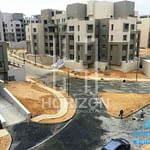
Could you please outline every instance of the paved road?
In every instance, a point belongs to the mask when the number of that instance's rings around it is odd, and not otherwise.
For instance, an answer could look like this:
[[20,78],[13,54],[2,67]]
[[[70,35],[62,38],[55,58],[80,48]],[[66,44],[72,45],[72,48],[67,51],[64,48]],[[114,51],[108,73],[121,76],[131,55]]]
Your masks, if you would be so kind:
[[25,120],[26,118],[15,108],[17,107],[15,107],[6,100],[4,99],[0,96],[0,113],[6,121],[6,125],[9,126],[14,124],[19,123]]
[[[100,102],[96,96],[97,92],[106,91],[119,91],[133,93],[150,93],[150,84],[145,82],[135,83],[137,82],[128,82],[124,83],[117,81],[100,81],[96,82],[94,81],[90,81],[72,78],[70,78],[70,93],[77,103],[78,107],[77,113],[73,120],[65,129],[52,139],[46,142],[36,149],[41,150],[45,150],[49,149],[56,150],[98,150],[107,142],[112,138],[122,137],[130,141],[131,143],[134,138],[132,135],[132,132],[141,129],[144,123],[141,121],[132,120],[132,117],[139,117],[139,112],[136,113],[131,117],[126,119],[120,120],[121,119],[116,119],[107,115],[106,111],[102,103],[98,103]],[[27,137],[35,135],[40,139],[40,141],[44,140],[48,135],[42,137],[41,134],[49,130],[42,128],[41,133],[40,131],[33,133],[34,131],[31,132],[21,133],[19,129],[23,128],[25,126],[21,125],[19,127],[15,126],[9,131],[13,134],[14,130],[16,131],[13,146],[17,142],[21,143],[17,148],[23,149],[31,147],[31,145],[38,144],[39,140],[31,142],[27,140],[27,141],[23,140]],[[28,75],[36,76],[38,78],[44,81],[51,86],[52,82],[55,77],[48,71],[35,68],[27,65],[26,70]],[[60,74],[56,74],[56,79],[57,79],[56,83],[67,91],[68,91],[67,86],[66,80],[65,76]],[[147,119],[150,115],[150,105],[143,110],[147,113],[145,119]],[[141,146],[132,144],[132,150],[138,150]],[[62,126],[58,124],[59,127],[53,125],[53,129],[56,130]],[[17,140],[18,135],[22,135],[23,139]],[[37,74],[35,70],[40,70]],[[39,128],[44,126],[40,125],[39,124]],[[51,130],[52,125],[49,125],[49,126]],[[53,134],[49,134],[50,137]]]

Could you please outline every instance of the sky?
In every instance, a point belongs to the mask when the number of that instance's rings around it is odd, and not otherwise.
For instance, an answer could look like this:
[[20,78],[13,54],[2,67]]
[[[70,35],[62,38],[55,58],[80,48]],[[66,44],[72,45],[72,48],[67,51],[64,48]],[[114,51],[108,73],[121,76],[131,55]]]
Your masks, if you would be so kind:
[[[78,2],[83,3],[87,3],[88,0],[0,0],[0,11],[2,12],[15,13],[13,12],[23,13],[27,16],[29,17],[29,16],[37,14],[40,14],[41,9],[45,9],[49,8],[56,9],[65,10],[68,3],[69,4]],[[138,9],[139,13],[140,14],[146,14],[150,15],[150,0],[133,0],[131,1],[135,1],[135,6],[137,11]],[[114,1],[112,2],[118,1],[122,1],[120,0],[106,0],[109,1]]]

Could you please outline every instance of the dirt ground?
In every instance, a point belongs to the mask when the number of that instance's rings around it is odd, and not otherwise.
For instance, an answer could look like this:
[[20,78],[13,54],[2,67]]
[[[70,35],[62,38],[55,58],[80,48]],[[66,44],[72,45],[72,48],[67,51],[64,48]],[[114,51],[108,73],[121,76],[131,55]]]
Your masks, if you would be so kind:
[[150,145],[144,145],[141,150],[150,150]]
[[[24,82],[13,82],[6,84],[6,88],[24,105],[31,113],[32,115],[32,117],[38,116],[42,114],[56,114],[60,108],[60,104],[59,101],[53,94],[46,90],[39,87],[36,83]],[[49,103],[50,104],[46,104],[48,101]],[[42,102],[45,102],[45,104],[44,103]]]
[[150,49],[140,49],[139,56],[140,54],[140,57],[148,56],[149,55],[150,57]]
[[9,135],[6,135],[8,136],[0,137],[0,150],[7,150],[7,149],[11,142]]
[[104,104],[106,108],[108,113],[113,116],[116,117],[120,117],[118,116],[121,109],[125,110],[124,111],[124,117],[131,115],[132,113],[140,109],[149,104],[150,104],[150,94],[143,94],[127,93],[111,93],[103,92],[105,93],[100,93],[99,96],[103,98]]
[[104,72],[96,72],[95,69],[90,69],[80,72],[74,71],[70,69],[64,68],[59,69],[64,72],[66,74],[67,74],[69,70],[69,75],[72,76],[78,77],[81,78],[85,78],[85,76],[90,79],[95,77],[96,74],[96,77],[101,78],[111,78],[109,79],[114,78],[118,79],[122,78],[130,80],[128,79],[135,79],[136,81],[136,72],[137,74],[138,79],[147,79],[147,78],[142,71],[137,71],[139,72],[135,71],[137,70],[126,73],[120,71],[114,70],[108,70]]

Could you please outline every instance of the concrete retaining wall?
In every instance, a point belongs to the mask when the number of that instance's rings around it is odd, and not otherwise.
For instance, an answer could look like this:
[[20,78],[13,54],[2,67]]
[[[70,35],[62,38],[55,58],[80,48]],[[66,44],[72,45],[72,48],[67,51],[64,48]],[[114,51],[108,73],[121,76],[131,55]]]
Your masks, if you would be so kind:
[[[36,62],[44,65],[50,65],[55,63],[56,62],[56,58],[52,56],[46,55],[36,55]],[[35,56],[33,55],[29,54],[26,56],[28,60],[35,62]]]
[[0,113],[0,121],[2,125],[3,128],[7,127],[6,126],[6,122],[2,115]]
[[150,60],[143,60],[143,71],[148,78],[150,78]]
[[75,71],[82,71],[88,68],[88,66],[84,66],[82,62],[74,62],[76,61],[65,60],[64,62],[64,66],[67,68],[69,68]]
[[28,121],[29,121],[31,117],[31,113],[16,99],[4,86],[4,83],[0,81],[0,92],[3,98],[10,102],[11,104],[15,106],[18,110],[27,120]]
[[126,62],[122,62],[122,65],[120,66],[113,66],[112,64],[111,69],[118,70],[124,72],[128,72],[134,70],[138,69],[137,68],[137,62],[135,61],[127,63]]
[[109,67],[108,66],[108,62],[95,62],[95,68],[98,69],[99,67],[100,71],[105,71],[107,67],[108,69]]

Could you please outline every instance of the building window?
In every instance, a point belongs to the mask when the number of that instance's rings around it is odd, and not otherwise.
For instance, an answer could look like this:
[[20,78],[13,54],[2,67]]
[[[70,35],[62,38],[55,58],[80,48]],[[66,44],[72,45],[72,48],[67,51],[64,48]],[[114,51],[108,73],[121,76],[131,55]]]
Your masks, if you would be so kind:
[[47,24],[47,20],[44,20],[44,24]]
[[74,40],[74,36],[73,35],[69,35],[69,40]]
[[87,49],[88,47],[88,51],[91,51],[93,49],[93,45],[88,45]]
[[135,30],[135,25],[133,24],[131,24],[131,30]]
[[123,31],[125,32],[129,30],[129,24],[125,23],[123,25]]
[[80,36],[78,36],[78,41],[80,41]]
[[20,27],[20,24],[16,24],[16,27]]
[[103,44],[102,47],[103,49],[106,48],[106,45]]
[[111,30],[114,30],[114,24],[111,24]]
[[127,50],[128,49],[128,45],[122,45],[122,50]]
[[131,44],[130,47],[130,49],[134,49],[134,44]]
[[48,32],[48,29],[46,28],[44,28],[44,32]]
[[3,61],[0,61],[0,68],[4,67],[3,66]]
[[106,25],[104,23],[102,26],[103,29],[106,29]]
[[123,35],[123,41],[127,41],[127,35]]
[[70,45],[69,48],[70,49],[74,49],[74,45]]
[[87,60],[91,60],[92,58],[92,56],[87,56]]
[[111,35],[111,41],[113,41],[113,35]]
[[38,46],[37,45],[37,43],[34,43],[34,47]]
[[130,37],[131,40],[134,40],[135,38],[135,34],[131,34]]
[[45,43],[45,46],[48,46],[48,43]]
[[53,36],[51,34],[49,37],[49,40],[53,40]]
[[44,39],[47,40],[48,38],[47,34],[46,36],[45,34]]
[[33,32],[36,32],[36,28],[33,28]]
[[36,40],[37,38],[37,36],[35,35],[33,35],[33,39]]
[[53,43],[50,43],[50,47],[53,47]]
[[90,41],[92,41],[92,36],[90,34],[88,37],[87,35],[87,40]]
[[47,50],[45,50],[45,54],[49,54],[49,51]]
[[74,26],[69,26],[69,31],[74,31]]
[[87,32],[89,33],[93,32],[93,24],[88,24],[87,27]]
[[78,25],[78,31],[80,31],[80,25]]
[[102,39],[106,39],[106,35],[102,35]]
[[122,60],[125,61],[126,60],[126,56],[122,56]]
[[70,54],[70,60],[73,60],[74,59],[74,55],[72,54]]

